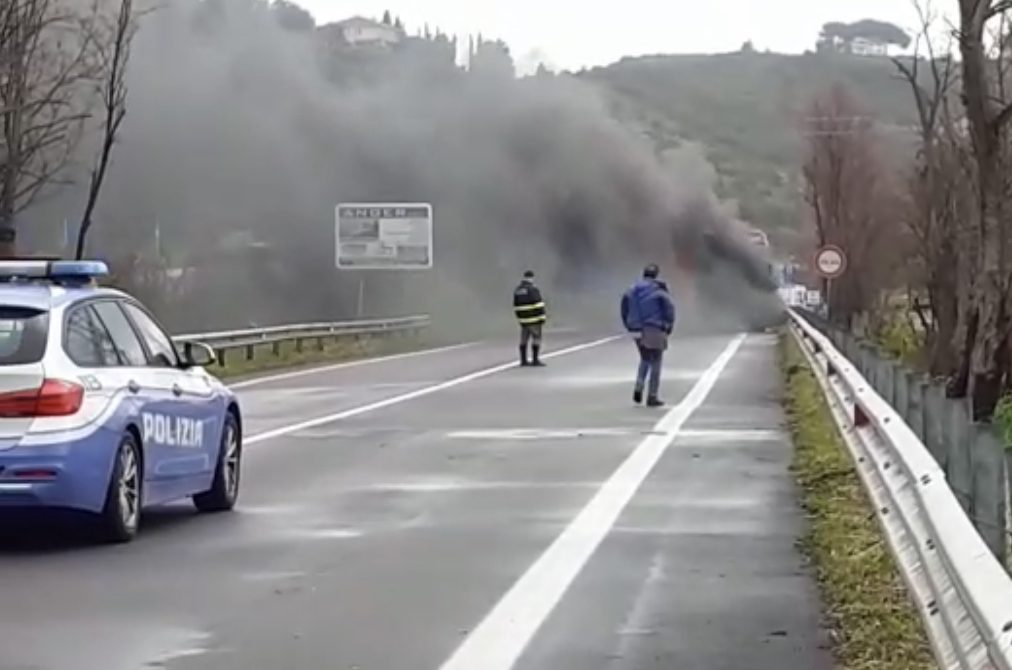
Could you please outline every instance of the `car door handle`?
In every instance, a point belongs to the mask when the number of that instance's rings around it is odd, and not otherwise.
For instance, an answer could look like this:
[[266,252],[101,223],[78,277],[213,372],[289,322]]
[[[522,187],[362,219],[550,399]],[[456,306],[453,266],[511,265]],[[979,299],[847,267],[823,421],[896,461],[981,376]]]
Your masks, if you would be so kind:
[[140,390],[140,386],[135,380],[130,380],[127,386],[130,392],[134,394],[138,393]]
[[172,391],[174,395],[178,397],[182,395],[183,394],[183,390],[178,384],[174,384],[172,388]]

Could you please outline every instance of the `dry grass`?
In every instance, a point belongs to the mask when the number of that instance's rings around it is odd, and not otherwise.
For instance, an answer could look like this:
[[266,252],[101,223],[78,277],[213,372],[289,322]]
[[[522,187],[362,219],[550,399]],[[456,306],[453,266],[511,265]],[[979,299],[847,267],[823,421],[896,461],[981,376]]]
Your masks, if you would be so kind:
[[800,545],[815,566],[839,667],[846,670],[927,670],[937,668],[919,617],[893,561],[864,490],[835,425],[819,385],[796,342],[788,335],[782,336],[781,359],[785,378],[787,411],[796,449],[792,468],[802,492],[802,504],[809,516],[809,527]]

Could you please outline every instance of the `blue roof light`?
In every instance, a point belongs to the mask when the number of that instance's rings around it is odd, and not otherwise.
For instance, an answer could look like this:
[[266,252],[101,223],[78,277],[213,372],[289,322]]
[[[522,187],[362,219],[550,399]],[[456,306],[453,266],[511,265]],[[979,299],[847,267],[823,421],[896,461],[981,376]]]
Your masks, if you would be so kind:
[[78,261],[68,260],[52,261],[32,260],[16,261],[0,261],[0,281],[23,280],[50,280],[55,282],[74,283],[86,283],[97,277],[105,276],[109,274],[108,266],[103,261]]
[[107,276],[110,272],[105,262],[99,261],[85,261],[54,261],[50,264],[48,276],[56,278],[76,278],[89,279],[102,276]]

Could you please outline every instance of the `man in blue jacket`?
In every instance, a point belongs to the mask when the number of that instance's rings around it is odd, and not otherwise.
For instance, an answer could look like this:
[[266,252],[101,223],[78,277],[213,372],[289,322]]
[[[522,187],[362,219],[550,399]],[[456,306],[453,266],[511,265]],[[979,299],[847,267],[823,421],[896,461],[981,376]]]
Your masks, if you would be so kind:
[[675,318],[675,307],[665,283],[658,278],[659,270],[658,265],[650,264],[644,269],[642,278],[623,294],[621,305],[621,315],[624,326],[636,339],[640,357],[633,398],[638,405],[643,399],[644,386],[649,375],[647,406],[658,407],[664,404],[658,396],[664,351],[667,347],[667,340],[673,329]]

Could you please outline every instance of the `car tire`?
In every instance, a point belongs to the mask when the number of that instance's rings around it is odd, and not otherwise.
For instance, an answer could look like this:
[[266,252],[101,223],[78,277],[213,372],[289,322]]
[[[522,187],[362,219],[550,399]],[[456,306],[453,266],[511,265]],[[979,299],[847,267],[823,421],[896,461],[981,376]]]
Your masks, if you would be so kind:
[[135,538],[139,527],[143,489],[143,471],[140,445],[134,435],[129,432],[122,437],[116,453],[105,502],[99,521],[101,534],[106,541],[116,543],[129,542]]
[[234,412],[228,412],[225,419],[217,463],[211,488],[206,492],[193,496],[194,504],[200,512],[217,512],[228,511],[234,508],[238,497],[241,475],[242,447],[242,437],[238,420]]

